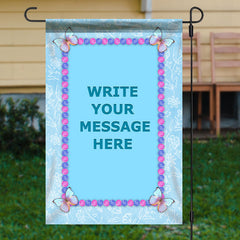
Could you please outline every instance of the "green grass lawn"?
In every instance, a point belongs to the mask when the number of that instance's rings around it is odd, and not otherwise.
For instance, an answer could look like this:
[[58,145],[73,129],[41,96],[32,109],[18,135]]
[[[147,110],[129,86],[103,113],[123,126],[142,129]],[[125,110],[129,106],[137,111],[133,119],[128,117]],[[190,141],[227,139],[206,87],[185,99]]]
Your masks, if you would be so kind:
[[[0,184],[1,193],[0,202],[0,217],[1,221],[0,232],[0,239],[84,239],[137,239],[141,240],[148,239],[189,239],[189,221],[190,199],[190,172],[189,167],[190,147],[190,143],[184,143],[184,168],[183,172],[184,180],[184,198],[183,202],[184,208],[184,225],[152,226],[148,225],[140,226],[71,226],[51,226],[45,225],[45,161],[44,156],[33,156],[25,154],[17,158],[6,152],[1,154],[0,159],[1,163],[0,172],[1,179]],[[195,212],[194,235],[194,239],[227,239],[236,240],[240,239],[240,209],[240,139],[228,137],[227,139],[219,139],[194,143],[194,208]]]

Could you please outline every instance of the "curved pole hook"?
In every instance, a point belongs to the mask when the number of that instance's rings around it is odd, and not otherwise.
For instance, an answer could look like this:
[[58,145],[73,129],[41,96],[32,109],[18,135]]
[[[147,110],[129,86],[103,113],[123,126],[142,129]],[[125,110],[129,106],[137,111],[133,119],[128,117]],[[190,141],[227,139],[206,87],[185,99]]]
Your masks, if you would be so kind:
[[[201,9],[198,7],[195,6],[191,8],[190,11],[190,21],[183,21],[183,23],[189,23],[190,24],[197,23],[201,22],[204,16],[204,14],[202,10],[203,9]],[[194,9],[199,11],[201,14],[201,16],[199,20],[192,21],[192,13]]]
[[[204,14],[202,10],[203,9],[201,9],[198,7],[195,6],[191,8],[190,11],[190,21],[193,23],[197,23],[201,22],[204,16]],[[192,21],[192,13],[195,8],[196,10],[200,11],[201,15],[201,18],[200,19],[196,21]]]
[[24,16],[27,21],[32,22],[46,22],[46,20],[37,20],[29,19],[27,15],[28,13],[28,11],[33,10],[37,10],[37,7],[30,7],[26,9],[24,13]]

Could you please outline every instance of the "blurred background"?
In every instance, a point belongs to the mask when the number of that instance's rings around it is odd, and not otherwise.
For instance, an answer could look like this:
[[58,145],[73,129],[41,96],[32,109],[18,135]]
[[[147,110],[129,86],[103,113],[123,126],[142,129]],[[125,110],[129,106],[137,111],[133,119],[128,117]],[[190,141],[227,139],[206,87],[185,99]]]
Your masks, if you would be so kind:
[[[182,1],[176,0],[56,0],[12,0],[6,1],[0,0],[0,116],[0,160],[1,164],[0,173],[1,178],[0,187],[2,191],[0,199],[0,239],[135,239],[139,240],[152,239],[189,239],[190,181],[189,161],[190,157],[190,147],[188,130],[190,126],[190,113],[189,109],[190,97],[190,50],[188,32],[188,26],[184,23],[183,30],[183,120],[185,138],[183,145],[183,225],[175,226],[52,226],[44,225],[45,199],[45,87],[45,23],[28,23],[24,17],[24,11],[29,7],[38,7],[38,11],[30,11],[28,15],[30,19],[117,18],[136,18],[140,19],[149,18],[170,19],[175,18],[189,21],[189,9],[195,5],[201,8],[205,15],[202,22],[194,25],[193,57],[194,75],[194,120],[195,138],[193,146],[194,158],[194,209],[195,213],[194,232],[194,239],[240,239],[239,223],[240,219],[240,196],[239,192],[240,180],[240,159],[239,155],[240,143],[240,135],[238,131],[240,122],[240,0],[204,0],[200,1],[186,0]],[[195,11],[193,19],[200,19],[200,14]]]
[[[76,1],[72,0],[38,0],[34,1],[26,0],[1,1],[1,23],[0,31],[1,35],[0,44],[1,53],[0,58],[0,68],[2,73],[0,77],[0,90],[1,98],[5,99],[11,96],[13,99],[38,97],[39,101],[40,111],[44,113],[45,75],[45,23],[28,23],[23,16],[25,9],[31,6],[37,6],[38,10],[29,12],[29,17],[33,19],[62,18],[151,18],[173,18],[189,20],[189,10],[194,4],[203,9],[205,16],[202,22],[195,25],[194,56],[194,128],[199,130],[211,128],[213,135],[220,133],[220,128],[235,129],[240,127],[240,62],[240,52],[239,48],[240,38],[240,27],[239,20],[240,4],[238,0],[198,1],[188,0],[184,1],[172,0],[167,1],[159,0],[80,0]],[[190,55],[189,40],[187,36],[188,26],[184,23],[183,30],[184,34],[183,39],[183,69],[184,95],[183,124],[186,129],[190,127],[190,120],[189,103],[190,99],[189,90],[189,69],[190,65],[189,61]],[[229,37],[219,38],[215,37],[211,42],[211,33],[226,33]],[[216,65],[216,60],[235,61],[225,65]],[[220,93],[220,100],[216,100],[216,88]],[[199,19],[200,14],[194,11],[194,19]],[[225,44],[236,48],[221,49]],[[225,84],[230,85],[226,88],[216,86]],[[214,52],[216,46],[220,47]],[[232,33],[239,34],[233,36]]]

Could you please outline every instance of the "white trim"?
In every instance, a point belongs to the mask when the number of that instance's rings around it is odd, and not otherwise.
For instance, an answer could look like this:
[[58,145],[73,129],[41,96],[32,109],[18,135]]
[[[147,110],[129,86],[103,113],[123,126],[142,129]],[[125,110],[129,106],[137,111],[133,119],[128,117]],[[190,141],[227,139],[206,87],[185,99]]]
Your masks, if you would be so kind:
[[152,0],[141,0],[141,12],[144,12],[145,14],[145,18],[147,19],[151,19],[152,15]]

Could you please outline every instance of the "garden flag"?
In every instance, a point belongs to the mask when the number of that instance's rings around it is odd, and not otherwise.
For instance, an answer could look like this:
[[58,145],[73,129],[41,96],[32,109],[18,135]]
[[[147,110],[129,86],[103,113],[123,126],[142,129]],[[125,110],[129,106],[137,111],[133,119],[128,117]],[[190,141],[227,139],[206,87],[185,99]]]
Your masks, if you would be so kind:
[[46,31],[46,224],[182,224],[182,20],[94,20],[86,19],[84,20],[47,20]]

